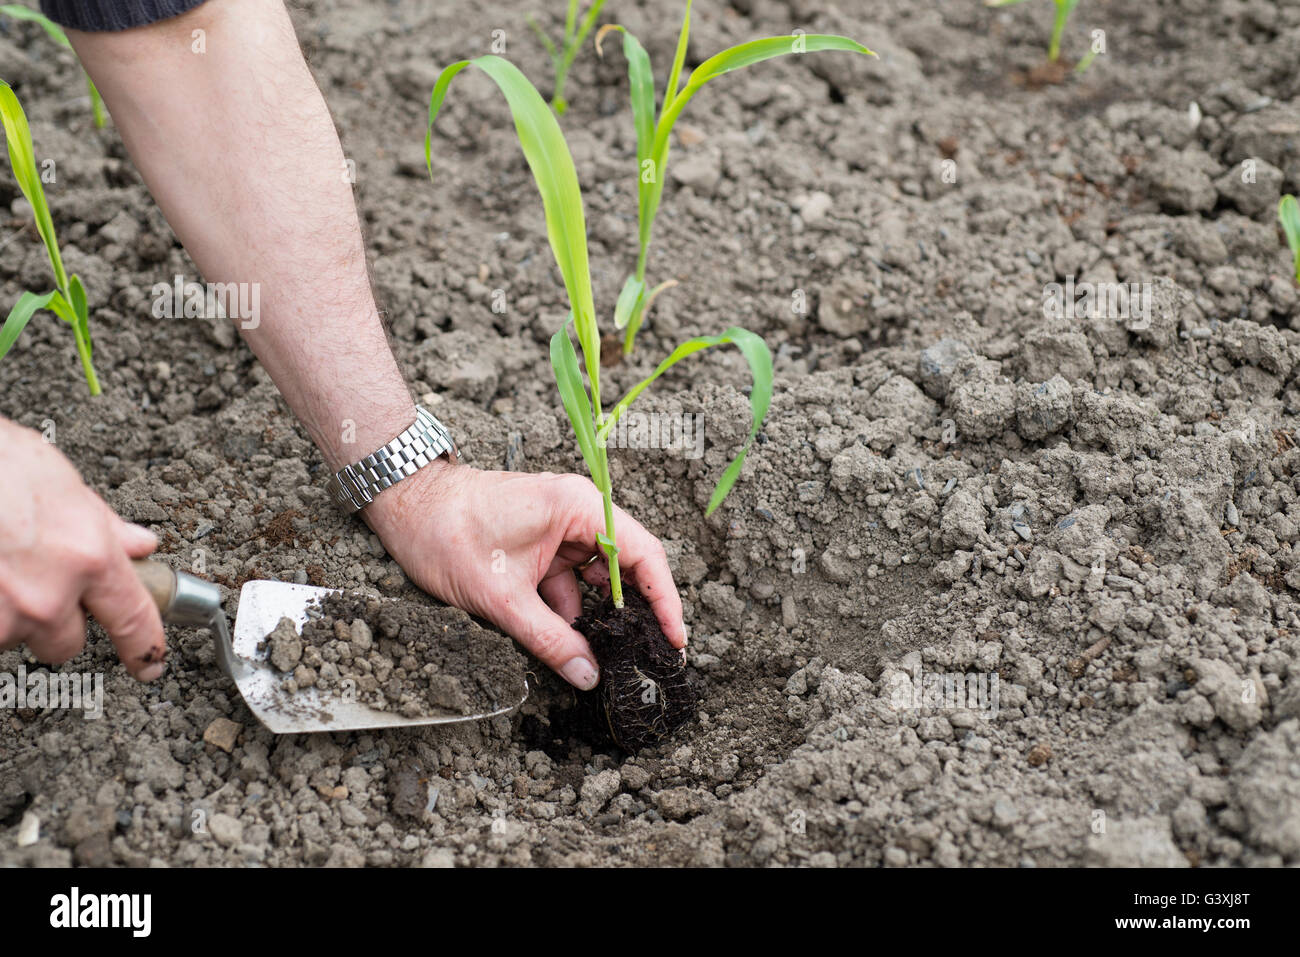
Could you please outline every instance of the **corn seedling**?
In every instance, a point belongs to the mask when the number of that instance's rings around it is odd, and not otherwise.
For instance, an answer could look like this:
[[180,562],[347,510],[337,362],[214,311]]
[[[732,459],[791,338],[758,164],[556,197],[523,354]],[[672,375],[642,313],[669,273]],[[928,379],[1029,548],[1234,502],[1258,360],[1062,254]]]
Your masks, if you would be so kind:
[[1278,215],[1289,247],[1293,255],[1293,269],[1296,280],[1300,284],[1300,207],[1295,196],[1290,194],[1283,196],[1279,204]]
[[0,79],[0,119],[3,123],[9,158],[18,185],[33,210],[37,230],[44,243],[53,274],[56,288],[50,292],[40,294],[24,291],[0,328],[0,359],[9,351],[34,313],[42,309],[49,310],[72,327],[76,345],[90,393],[99,396],[101,389],[93,366],[86,293],[78,276],[68,274],[65,269],[36,161],[33,142],[25,113],[11,87]]
[[557,114],[563,115],[568,107],[564,92],[568,74],[577,53],[582,47],[606,0],[594,0],[579,23],[579,0],[569,0],[563,37],[558,47],[531,16],[527,17],[527,22],[542,43],[551,59],[554,72],[554,83],[551,104]]
[[[5,15],[13,19],[37,23],[55,43],[75,53],[69,40],[62,28],[37,11],[21,5],[0,5],[0,15]],[[97,128],[104,128],[106,120],[106,116],[102,100],[96,86],[87,74],[83,71],[88,89],[95,124]]]
[[686,55],[689,33],[691,4],[688,0],[673,62],[664,91],[661,109],[657,119],[655,113],[656,96],[650,58],[636,37],[619,24],[604,25],[595,37],[598,55],[602,55],[601,41],[608,32],[617,31],[623,34],[623,50],[628,67],[631,106],[636,130],[638,175],[638,255],[635,272],[623,285],[615,310],[615,327],[624,331],[624,354],[630,354],[638,331],[651,304],[659,293],[677,283],[671,280],[648,290],[646,279],[647,262],[654,222],[662,197],[672,128],[693,96],[707,82],[727,72],[782,55],[838,50],[876,56],[857,41],[841,36],[800,33],[751,41],[725,50],[707,59],[692,71],[684,87],[678,89]]
[[[693,338],[681,344],[645,379],[636,385],[606,414],[602,400],[600,373],[600,339],[590,276],[584,204],[573,160],[559,124],[532,83],[512,63],[492,54],[452,64],[442,71],[431,93],[425,144],[426,162],[433,177],[432,139],[434,124],[453,78],[471,64],[489,76],[504,95],[514,120],[519,141],[541,195],[550,245],[563,280],[571,309],[569,318],[550,340],[550,358],[560,395],[586,466],[603,499],[605,529],[597,543],[608,559],[611,594],[615,607],[623,608],[607,444],[610,432],[634,400],[661,375],[686,356],[716,345],[734,344],[750,365],[753,382],[750,398],[752,420],[748,438],[715,487],[708,505],[708,514],[716,509],[738,478],[748,450],[766,414],[772,395],[772,358],[761,337],[735,326],[718,335]],[[584,360],[589,388],[584,382],[568,326],[574,326]]]
[[[1054,62],[1059,59],[1062,37],[1070,16],[1081,0],[1053,0],[1056,9],[1049,46],[1049,60]],[[1085,71],[1097,54],[1091,48],[1075,67],[1077,72]],[[986,6],[998,8],[1019,4],[1026,0],[985,0]]]

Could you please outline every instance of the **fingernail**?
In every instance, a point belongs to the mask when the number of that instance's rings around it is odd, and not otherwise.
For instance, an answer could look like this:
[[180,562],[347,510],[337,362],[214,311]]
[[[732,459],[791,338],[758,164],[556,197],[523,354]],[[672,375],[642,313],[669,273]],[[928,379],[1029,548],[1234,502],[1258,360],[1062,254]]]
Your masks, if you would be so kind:
[[131,523],[125,523],[126,531],[131,543],[140,547],[149,546],[156,546],[158,539],[156,534],[149,529],[139,525]]
[[144,682],[151,682],[159,678],[164,672],[166,667],[165,662],[158,662],[150,665],[138,673],[137,680]]
[[568,682],[581,690],[590,690],[596,686],[599,677],[599,673],[593,664],[583,657],[575,657],[561,667],[561,674]]

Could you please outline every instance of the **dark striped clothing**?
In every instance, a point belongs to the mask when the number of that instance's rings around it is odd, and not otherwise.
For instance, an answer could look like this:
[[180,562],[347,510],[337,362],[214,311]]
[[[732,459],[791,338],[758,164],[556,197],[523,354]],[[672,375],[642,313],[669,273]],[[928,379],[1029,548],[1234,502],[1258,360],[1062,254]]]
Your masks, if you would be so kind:
[[200,5],[206,0],[39,0],[44,15],[64,27],[84,31],[116,31],[145,25],[180,15]]

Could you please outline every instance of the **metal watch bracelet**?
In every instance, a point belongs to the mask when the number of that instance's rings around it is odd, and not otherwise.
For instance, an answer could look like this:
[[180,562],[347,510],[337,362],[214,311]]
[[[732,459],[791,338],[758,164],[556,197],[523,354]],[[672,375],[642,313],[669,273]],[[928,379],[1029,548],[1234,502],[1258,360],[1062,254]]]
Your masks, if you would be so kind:
[[329,481],[328,488],[334,502],[350,515],[370,504],[378,493],[408,477],[424,466],[445,455],[454,464],[457,460],[457,451],[451,435],[441,422],[422,406],[416,406],[416,422],[390,442],[364,458],[336,472]]

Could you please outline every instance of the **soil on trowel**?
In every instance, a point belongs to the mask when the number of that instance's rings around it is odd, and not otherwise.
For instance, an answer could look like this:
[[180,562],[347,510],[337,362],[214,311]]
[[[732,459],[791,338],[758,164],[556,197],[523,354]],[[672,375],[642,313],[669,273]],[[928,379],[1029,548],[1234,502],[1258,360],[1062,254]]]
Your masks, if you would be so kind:
[[332,594],[308,606],[308,619],[299,634],[293,621],[283,617],[265,640],[271,665],[284,674],[284,686],[291,693],[312,688],[326,694],[350,697],[374,709],[410,717],[489,713],[520,699],[525,685],[523,660],[507,637],[479,626],[458,609],[406,601],[390,601],[345,594]]
[[684,726],[694,715],[700,696],[689,680],[683,655],[669,643],[648,603],[639,594],[627,592],[623,609],[616,608],[610,598],[604,599],[592,613],[577,620],[573,626],[587,638],[601,671],[601,680],[595,691],[601,712],[616,743],[631,754],[666,739]]

